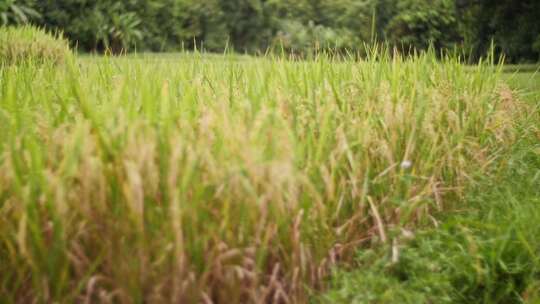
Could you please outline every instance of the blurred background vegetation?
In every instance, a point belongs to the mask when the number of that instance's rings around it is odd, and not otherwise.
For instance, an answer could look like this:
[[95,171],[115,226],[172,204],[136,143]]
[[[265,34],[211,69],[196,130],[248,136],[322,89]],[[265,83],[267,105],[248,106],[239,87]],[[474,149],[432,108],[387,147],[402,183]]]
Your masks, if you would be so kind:
[[102,52],[107,49],[117,52],[124,51],[172,51],[182,49],[202,48],[208,51],[222,51],[226,49],[250,53],[264,52],[271,49],[303,54],[326,49],[342,51],[362,52],[366,44],[383,41],[405,52],[427,49],[431,44],[437,49],[456,49],[466,52],[472,60],[485,54],[493,42],[496,48],[497,55],[505,54],[508,62],[519,63],[540,61],[540,1],[535,0],[286,0],[0,0],[0,24],[7,25],[31,23],[53,30],[61,30],[81,52]]

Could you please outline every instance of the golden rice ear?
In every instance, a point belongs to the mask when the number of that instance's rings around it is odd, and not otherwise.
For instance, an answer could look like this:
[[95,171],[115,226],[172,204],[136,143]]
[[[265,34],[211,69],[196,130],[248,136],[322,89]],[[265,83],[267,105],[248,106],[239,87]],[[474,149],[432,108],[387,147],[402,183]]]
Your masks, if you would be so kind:
[[62,33],[52,33],[48,32],[43,29],[28,25],[20,27],[0,27],[0,64],[5,65],[36,64],[50,64],[55,65],[62,64],[73,55],[69,47],[68,41],[64,39]]

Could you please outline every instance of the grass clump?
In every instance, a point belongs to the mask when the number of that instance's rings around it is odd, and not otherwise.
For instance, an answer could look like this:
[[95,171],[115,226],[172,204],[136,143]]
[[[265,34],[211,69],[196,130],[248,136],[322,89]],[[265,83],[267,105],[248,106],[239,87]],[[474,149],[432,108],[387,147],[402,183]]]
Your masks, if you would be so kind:
[[76,301],[133,303],[154,302],[210,303],[307,302],[306,287],[320,288],[334,265],[351,261],[358,247],[374,244],[392,244],[399,231],[431,223],[433,212],[450,208],[449,199],[464,196],[476,173],[490,174],[489,165],[501,155],[501,147],[511,146],[521,133],[514,127],[530,110],[512,96],[495,65],[481,64],[472,71],[450,57],[439,61],[430,53],[406,58],[385,54],[362,62],[338,60],[322,56],[309,61],[291,61],[280,58],[209,58],[198,54],[176,59],[87,58],[63,71],[27,67],[2,71],[0,80],[0,163],[0,295],[3,301],[72,302]]
[[24,63],[43,64],[49,63],[54,64],[63,63],[71,54],[68,41],[58,34],[52,34],[47,32],[43,29],[27,25],[19,27],[0,27],[0,64],[7,65],[16,65]]

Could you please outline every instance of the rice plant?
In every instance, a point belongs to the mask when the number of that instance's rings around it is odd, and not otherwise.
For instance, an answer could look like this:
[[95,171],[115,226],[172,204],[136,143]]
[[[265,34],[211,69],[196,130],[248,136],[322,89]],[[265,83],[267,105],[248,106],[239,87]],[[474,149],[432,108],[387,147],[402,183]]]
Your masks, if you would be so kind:
[[0,27],[0,65],[17,65],[26,64],[37,65],[44,64],[55,65],[63,63],[72,56],[68,41],[63,38],[61,34],[51,34],[42,29],[31,26],[24,26],[22,27]]
[[376,49],[365,61],[321,56],[305,61],[276,57],[251,58],[228,55],[216,57],[198,53],[164,57],[83,57],[61,66],[25,65],[2,66],[0,75],[0,302],[177,303],[288,303],[308,301],[308,289],[323,289],[331,267],[351,261],[357,248],[393,243],[406,231],[436,223],[434,213],[455,207],[476,174],[490,174],[489,165],[520,135],[514,126],[530,108],[518,100],[500,78],[500,66],[488,61],[471,69],[461,65],[458,58],[437,59],[431,52],[405,57]]

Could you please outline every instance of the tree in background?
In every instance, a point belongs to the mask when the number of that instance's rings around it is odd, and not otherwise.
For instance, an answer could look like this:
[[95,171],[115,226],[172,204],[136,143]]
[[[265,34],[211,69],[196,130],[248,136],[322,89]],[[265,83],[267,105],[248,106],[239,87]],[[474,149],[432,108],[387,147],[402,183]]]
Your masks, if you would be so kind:
[[384,28],[385,38],[392,44],[407,51],[410,50],[424,50],[431,46],[437,49],[449,49],[461,42],[461,36],[458,30],[458,23],[455,5],[453,0],[402,0],[396,3],[395,13],[389,20]]
[[243,51],[254,52],[268,48],[276,32],[277,17],[274,2],[263,0],[230,0],[226,1],[220,1],[220,9],[223,14],[228,33],[229,44],[239,51]]
[[133,2],[132,6],[142,21],[143,43],[138,47],[143,50],[160,51],[177,50],[181,48],[191,49],[204,44],[207,49],[212,50],[221,50],[226,44],[226,39],[228,32],[225,22],[225,16],[221,10],[218,0],[195,1],[191,0],[168,0],[154,1],[138,0]]
[[40,18],[40,14],[34,9],[32,3],[27,1],[5,0],[0,0],[0,25],[4,25],[15,24],[19,25],[27,23],[34,19]]
[[163,0],[157,1],[135,0],[44,0],[35,2],[32,7],[41,14],[41,19],[37,23],[53,29],[60,29],[81,49],[85,51],[103,51],[108,48],[115,52],[133,49],[160,51],[177,48],[186,42],[188,48],[197,43],[201,43],[210,33],[218,28],[220,23],[215,16],[220,16],[217,0],[213,3],[209,1],[197,2],[190,0]]
[[372,33],[372,17],[375,6],[375,0],[284,0],[275,2],[275,8],[279,17],[275,42],[287,50],[297,52],[313,51],[326,48],[335,51],[343,51],[348,50],[357,51],[363,49],[363,44],[370,41],[376,33]]
[[464,25],[462,31],[468,45],[476,56],[485,54],[493,41],[499,54],[505,54],[508,60],[512,62],[535,60],[540,60],[540,1],[536,0],[521,0],[517,1],[511,0],[456,0],[458,6],[464,17],[462,21]]
[[470,51],[473,59],[487,53],[493,39],[500,54],[507,54],[508,61],[515,62],[540,59],[540,1],[536,0],[289,0],[0,0],[0,24],[22,24],[30,22],[53,30],[60,29],[80,50],[101,52],[107,49],[117,52],[125,50],[154,51],[167,51],[200,47],[210,51],[221,51],[228,47],[237,51],[255,53],[281,45],[286,51],[305,54],[324,49],[340,52],[351,51],[361,53],[366,43],[386,42],[402,50],[425,49],[430,45],[440,50],[459,46]]
[[129,8],[132,1],[125,1],[103,0],[96,1],[90,0],[44,0],[36,2],[35,7],[42,15],[42,24],[50,28],[61,29],[70,40],[75,41],[78,47],[84,50],[104,50],[109,48],[117,52],[121,50],[128,50],[142,40],[142,21],[136,11]]

